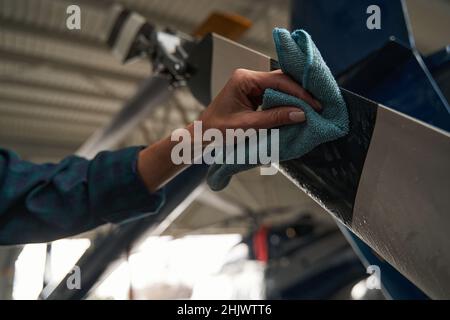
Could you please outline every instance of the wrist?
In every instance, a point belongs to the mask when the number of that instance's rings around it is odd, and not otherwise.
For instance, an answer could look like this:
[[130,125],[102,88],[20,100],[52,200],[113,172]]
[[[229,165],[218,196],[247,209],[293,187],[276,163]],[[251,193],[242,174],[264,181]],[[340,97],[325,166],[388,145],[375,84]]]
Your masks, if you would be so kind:
[[203,148],[215,141],[205,141],[204,138],[204,134],[206,130],[210,129],[212,129],[207,126],[205,126],[205,122],[201,120],[197,120],[194,122],[189,124],[184,128],[189,132],[191,139],[191,146],[193,147],[197,145],[201,145],[202,147]]

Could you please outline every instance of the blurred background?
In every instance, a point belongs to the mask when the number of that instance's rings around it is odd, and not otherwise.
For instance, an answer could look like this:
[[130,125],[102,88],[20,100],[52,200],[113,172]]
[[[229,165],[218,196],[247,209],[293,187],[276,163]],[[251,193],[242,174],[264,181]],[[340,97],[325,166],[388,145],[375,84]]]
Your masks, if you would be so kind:
[[[0,248],[0,299],[74,298],[69,293],[57,291],[58,285],[74,265],[83,261],[82,278],[85,271],[93,277],[91,283],[80,291],[78,298],[97,299],[168,299],[172,298],[215,299],[263,299],[267,298],[322,299],[386,299],[382,291],[368,289],[366,268],[333,219],[282,175],[261,176],[258,171],[249,171],[235,177],[226,190],[215,194],[202,185],[162,222],[152,223],[135,237],[127,238],[117,226],[108,225],[71,239],[63,239],[53,243]],[[272,40],[272,28],[292,26],[294,1],[240,0],[76,0],[0,0],[0,147],[15,150],[24,159],[35,162],[55,162],[73,153],[98,129],[107,124],[136,91],[139,83],[151,74],[151,65],[144,59],[123,65],[112,54],[106,43],[110,26],[109,9],[113,3],[120,3],[141,15],[161,29],[171,28],[193,36],[212,13],[238,15],[244,30],[235,40],[272,57],[276,57]],[[203,108],[186,88],[177,89],[168,102],[160,105],[114,148],[149,144],[194,120]],[[445,47],[450,41],[450,2],[446,0],[407,0],[406,4],[416,47],[422,55],[430,54]],[[66,30],[66,7],[75,3],[81,7],[81,30]],[[112,238],[130,240],[125,249],[115,252]],[[98,254],[109,242],[111,246],[109,256]]]

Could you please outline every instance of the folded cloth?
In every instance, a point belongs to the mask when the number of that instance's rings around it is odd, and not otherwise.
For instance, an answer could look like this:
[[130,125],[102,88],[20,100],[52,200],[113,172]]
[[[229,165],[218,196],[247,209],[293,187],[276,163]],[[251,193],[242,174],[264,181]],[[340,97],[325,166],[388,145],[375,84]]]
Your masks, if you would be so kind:
[[[307,103],[293,96],[271,89],[266,89],[263,98],[262,110],[280,106],[296,106],[305,112],[306,122],[298,124],[284,126],[279,129],[279,160],[284,161],[299,158],[312,150],[320,144],[337,139],[347,134],[349,129],[349,123],[346,105],[339,88],[334,78],[308,33],[303,30],[297,30],[291,34],[286,29],[274,28],[273,35],[280,66],[283,72],[290,76],[312,94],[322,104],[322,110],[319,114]],[[234,174],[257,166],[259,164],[228,164],[213,164],[210,168],[208,173],[207,182],[211,189],[217,191],[226,187]],[[246,150],[246,156],[256,151],[255,146],[244,146]],[[267,146],[270,147],[271,138],[267,138]],[[266,141],[259,141],[259,148]],[[235,147],[242,149],[242,145]]]

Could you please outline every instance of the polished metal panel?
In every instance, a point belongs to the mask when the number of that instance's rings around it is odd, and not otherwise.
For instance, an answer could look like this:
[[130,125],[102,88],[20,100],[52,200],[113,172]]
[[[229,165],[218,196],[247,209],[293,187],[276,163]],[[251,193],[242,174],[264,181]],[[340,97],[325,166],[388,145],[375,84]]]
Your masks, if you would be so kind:
[[450,298],[450,253],[448,249],[450,244],[450,134],[422,123],[414,119],[379,105],[375,127],[361,177],[355,201],[351,226],[352,230],[359,235],[384,258],[433,298]]

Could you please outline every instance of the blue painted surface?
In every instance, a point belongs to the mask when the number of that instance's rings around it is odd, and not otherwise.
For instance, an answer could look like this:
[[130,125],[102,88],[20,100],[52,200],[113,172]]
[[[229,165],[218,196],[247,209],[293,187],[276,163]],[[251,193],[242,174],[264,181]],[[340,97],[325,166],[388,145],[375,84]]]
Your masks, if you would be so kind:
[[[383,49],[393,39],[399,44],[397,48],[386,51],[382,58],[374,61],[365,71],[367,76],[363,82],[358,83],[358,88],[343,86],[345,88],[432,125],[450,132],[450,107],[445,97],[436,83],[426,65],[415,49],[413,39],[409,32],[407,13],[401,0],[361,0],[357,1],[341,0],[334,1],[324,0],[293,0],[291,29],[302,28],[309,32],[335,76],[340,75],[371,57],[374,53]],[[366,11],[369,5],[378,5],[381,10],[381,30],[369,30],[365,24],[369,15]],[[448,50],[429,59],[429,65],[436,64],[448,58]]]
[[421,57],[414,55],[409,59],[392,71],[384,81],[379,83],[377,87],[372,90],[369,98],[373,98],[387,106],[414,117],[427,123],[450,132],[450,108],[446,100],[443,96],[438,87],[430,75],[426,67],[422,65]]
[[[413,47],[413,41],[409,34],[406,19],[403,13],[403,3],[399,0],[335,0],[292,0],[292,12],[291,29],[301,28],[306,30],[312,37],[332,72],[337,75],[375,50],[381,47],[392,36],[409,47]],[[369,16],[366,12],[370,5],[378,5],[381,10],[381,30],[368,30],[366,23]]]
[[403,46],[395,41],[388,41],[384,46],[341,74],[340,85],[349,90],[434,126],[450,132],[450,108],[447,101],[432,76],[421,56],[415,51]]

